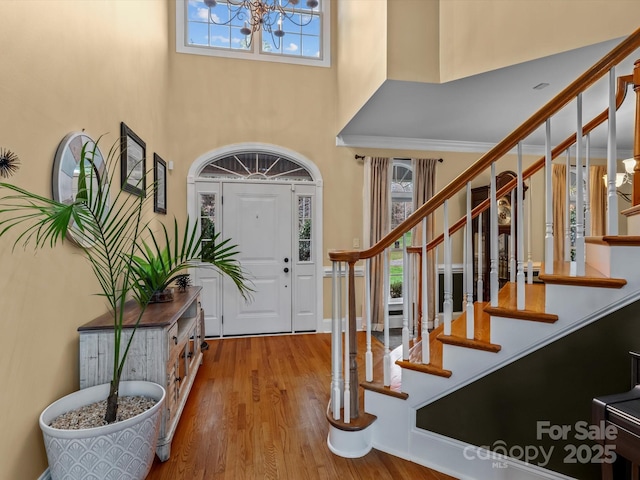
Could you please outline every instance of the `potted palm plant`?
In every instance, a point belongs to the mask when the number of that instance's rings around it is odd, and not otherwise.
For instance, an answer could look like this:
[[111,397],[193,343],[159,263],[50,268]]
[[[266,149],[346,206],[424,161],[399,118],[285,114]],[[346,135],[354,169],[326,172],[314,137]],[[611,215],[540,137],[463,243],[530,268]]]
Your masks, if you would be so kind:
[[[164,390],[156,384],[142,386],[144,394],[155,397],[157,405],[136,418],[116,423],[120,394],[135,395],[129,382],[120,382],[133,334],[125,343],[123,333],[123,314],[126,301],[133,296],[140,305],[139,321],[154,292],[160,287],[165,287],[179,274],[192,267],[212,267],[230,277],[246,299],[252,290],[236,258],[237,249],[217,236],[206,242],[201,241],[197,223],[185,225],[182,230],[175,221],[172,237],[163,225],[160,236],[156,235],[149,222],[145,207],[149,194],[134,196],[119,189],[111,203],[109,187],[114,181],[121,142],[114,144],[107,158],[108,175],[99,175],[96,160],[101,157],[98,142],[83,145],[77,170],[77,189],[74,200],[63,202],[42,196],[10,183],[0,183],[0,189],[8,192],[0,197],[0,241],[7,232],[18,231],[13,247],[32,245],[36,248],[53,247],[69,239],[74,240],[88,261],[113,319],[114,359],[112,377],[108,385],[98,386],[75,392],[55,402],[44,411],[40,419],[53,478],[87,478],[79,465],[88,458],[81,450],[86,449],[96,456],[106,440],[91,438],[94,433],[112,438],[130,437],[113,431],[121,424],[129,431],[136,428],[156,437],[140,442],[148,446],[139,459],[134,458],[126,465],[123,459],[131,457],[131,447],[110,447],[111,459],[92,462],[94,478],[145,478],[153,460]],[[53,415],[63,413],[69,404],[68,397],[80,397],[80,402],[95,401],[96,396],[106,400],[103,426],[81,429],[81,439],[73,438],[71,431],[52,428],[48,425]],[[139,427],[130,426],[127,422],[142,417]]]

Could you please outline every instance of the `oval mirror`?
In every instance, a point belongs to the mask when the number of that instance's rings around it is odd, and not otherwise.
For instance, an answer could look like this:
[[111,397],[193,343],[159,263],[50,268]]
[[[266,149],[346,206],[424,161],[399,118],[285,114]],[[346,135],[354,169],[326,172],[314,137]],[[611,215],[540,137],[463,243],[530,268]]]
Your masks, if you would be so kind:
[[[99,148],[89,136],[81,132],[73,132],[64,137],[57,149],[54,160],[52,180],[52,187],[53,199],[62,203],[71,203],[75,201],[78,190],[78,179],[80,171],[80,163],[83,146],[85,146],[86,160],[91,160],[89,153],[93,152],[93,161],[85,165],[86,169],[94,168],[93,175],[90,171],[86,172],[86,178],[91,180],[92,186],[87,185],[87,189],[97,193],[99,182],[103,182],[103,186],[108,193],[108,181],[107,170],[104,158]],[[79,245],[85,247],[91,246],[91,240],[73,230],[73,225],[71,225],[71,239]]]

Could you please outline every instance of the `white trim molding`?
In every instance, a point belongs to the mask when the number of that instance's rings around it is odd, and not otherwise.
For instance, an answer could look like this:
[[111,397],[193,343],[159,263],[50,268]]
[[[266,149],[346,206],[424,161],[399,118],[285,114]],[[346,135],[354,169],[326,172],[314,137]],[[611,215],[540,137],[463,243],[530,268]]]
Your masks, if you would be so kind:
[[[442,152],[485,153],[496,145],[492,143],[444,140],[434,139],[424,139],[404,137],[394,137],[359,135],[337,135],[336,140],[336,146],[358,148],[397,149]],[[544,145],[523,145],[523,154],[545,156],[545,150]],[[591,148],[591,158],[607,158],[606,149]],[[633,156],[632,152],[628,150],[623,151],[618,150],[618,158],[627,158]],[[508,153],[516,154],[516,147]]]

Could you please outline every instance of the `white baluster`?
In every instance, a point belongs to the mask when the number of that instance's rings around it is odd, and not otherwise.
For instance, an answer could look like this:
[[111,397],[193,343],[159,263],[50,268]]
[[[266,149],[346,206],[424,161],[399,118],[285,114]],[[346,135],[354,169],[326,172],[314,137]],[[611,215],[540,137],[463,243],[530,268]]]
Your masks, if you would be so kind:
[[551,120],[547,119],[545,125],[545,274],[553,274],[554,249],[553,200],[552,173],[551,131]]
[[533,273],[532,250],[532,219],[533,215],[532,202],[532,198],[533,194],[532,189],[532,182],[530,177],[528,188],[529,192],[527,204],[527,252],[528,250],[527,259],[527,283],[532,285],[533,281]]
[[477,268],[478,272],[477,283],[477,301],[481,303],[484,302],[484,297],[483,268],[483,254],[484,250],[483,241],[483,212],[478,215],[477,243],[478,261]]
[[590,132],[586,136],[586,143],[585,166],[585,178],[584,182],[585,186],[585,197],[587,200],[585,203],[585,209],[584,222],[585,226],[584,231],[585,236],[591,236],[591,214],[590,205],[591,201],[590,184],[590,154],[591,156],[590,147]]
[[582,156],[583,131],[582,126],[582,94],[578,94],[577,99],[576,162],[576,223],[575,250],[576,272],[576,276],[584,276],[585,272],[585,253],[584,230],[584,188],[583,179]]
[[452,265],[451,242],[449,231],[448,206],[448,200],[445,200],[443,208],[444,252],[444,266],[445,270],[444,275],[444,302],[443,306],[444,314],[444,335],[451,335],[451,326],[453,309],[452,294]]
[[403,360],[409,360],[409,307],[408,303],[409,301],[408,297],[409,283],[408,266],[409,262],[407,248],[405,244],[405,237],[404,234],[402,242],[403,244],[403,323],[402,334],[403,356]]
[[388,301],[390,289],[389,288],[389,249],[385,249],[384,254],[384,299],[383,303],[384,307],[384,346],[383,369],[383,382],[384,386],[390,386],[391,367],[391,363],[389,341],[389,306]]
[[467,229],[465,224],[462,231],[462,245],[463,249],[462,262],[462,311],[466,313],[467,305],[467,273],[468,275],[467,264],[468,259],[467,252],[467,244],[466,240],[467,236]]
[[465,228],[466,261],[465,265],[466,275],[466,288],[467,292],[466,313],[466,336],[469,340],[474,338],[474,313],[473,290],[473,271],[472,228],[471,190],[471,182],[467,182],[467,200],[466,204],[467,214],[467,224]]
[[427,266],[427,218],[425,217],[422,221],[422,250],[421,259],[422,269],[421,267],[422,302],[421,306],[422,310],[421,334],[422,340],[421,344],[422,350],[422,363],[428,364],[430,360],[430,350],[428,324],[428,303]]
[[440,324],[439,311],[439,289],[440,291],[439,282],[439,271],[438,262],[439,254],[438,256],[439,249],[438,245],[434,249],[434,294],[435,312],[435,316],[433,322],[433,328],[437,328]]
[[512,189],[510,195],[510,204],[512,208],[512,216],[510,225],[509,246],[509,281],[515,284],[516,280],[516,217],[521,217],[520,210],[515,216],[516,206],[516,189]]
[[570,161],[570,150],[568,148],[566,154],[566,161],[565,198],[565,221],[564,244],[564,262],[571,262],[571,241],[570,236],[571,232],[570,209],[570,173],[571,168]]
[[333,292],[332,313],[332,394],[331,402],[333,418],[337,420],[340,418],[342,384],[342,336],[341,313],[340,302],[341,294],[340,292],[341,262],[334,261],[332,267],[332,288]]
[[369,382],[373,381],[373,356],[371,348],[371,289],[370,285],[371,277],[371,260],[369,257],[365,262],[365,305],[366,327],[366,337],[367,349],[365,355],[365,379]]
[[495,165],[495,161],[491,165],[490,198],[490,232],[489,236],[490,248],[490,303],[493,307],[498,307],[498,292],[499,288],[498,273],[498,235],[496,186]]
[[522,169],[522,142],[519,142],[517,148],[517,184],[516,189],[517,202],[516,209],[517,213],[516,217],[517,237],[517,272],[516,276],[517,288],[517,310],[525,310],[525,289],[524,266],[524,215],[521,214],[524,212],[523,198],[524,194],[524,189]]
[[607,235],[618,235],[618,201],[615,184],[617,167],[616,122],[615,93],[616,84],[615,73],[615,67],[612,67],[609,72],[609,102],[607,161]]
[[[415,256],[412,256],[410,252],[407,252],[408,263],[405,268],[407,268],[408,282],[406,297],[406,301],[408,306],[408,325],[410,338],[414,338],[415,334],[414,313],[414,297],[415,287],[414,280],[413,271]],[[403,302],[405,298],[404,287],[403,288]]]
[[[348,278],[350,265],[347,262],[345,270],[345,299],[346,303],[345,308],[344,335],[344,392],[343,419],[344,423],[350,423],[351,415],[350,408],[351,404],[350,359],[350,342],[349,313],[349,309],[348,305],[349,299],[349,283]],[[358,388],[356,384],[353,388]]]

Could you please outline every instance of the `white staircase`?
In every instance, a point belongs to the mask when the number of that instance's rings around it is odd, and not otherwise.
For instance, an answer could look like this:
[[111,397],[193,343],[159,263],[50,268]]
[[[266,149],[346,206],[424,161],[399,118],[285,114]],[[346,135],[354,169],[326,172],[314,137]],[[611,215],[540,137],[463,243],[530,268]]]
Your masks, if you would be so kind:
[[[631,75],[615,76],[615,66],[640,47],[640,28],[513,132],[433,196],[390,233],[366,250],[329,252],[333,265],[332,373],[331,399],[327,414],[330,425],[328,445],[334,453],[347,457],[363,456],[373,447],[459,478],[498,479],[569,478],[537,464],[526,463],[512,456],[498,456],[493,452],[417,427],[417,411],[506,367],[640,299],[640,221],[636,221],[639,205],[627,210],[630,235],[617,236],[617,198],[613,175],[608,175],[607,191],[609,236],[585,237],[584,232],[591,219],[582,216],[583,182],[577,181],[575,264],[554,258],[554,202],[566,201],[552,196],[552,161],[566,152],[568,173],[569,150],[575,147],[576,170],[589,165],[589,133],[609,119],[624,100],[627,87],[640,84],[640,61]],[[385,258],[392,243],[422,222],[424,233],[427,215],[442,215],[443,234],[404,255],[420,252],[421,281],[413,294],[409,274],[405,272],[403,294],[414,300],[426,294],[427,259],[427,252],[442,244],[444,248],[444,323],[423,337],[411,340],[403,334],[403,345],[391,353],[387,344],[380,360],[375,358],[370,339],[370,317],[367,323],[367,350],[363,359],[357,353],[355,264],[360,260],[366,262],[364,317],[369,317],[371,258]],[[472,302],[471,233],[473,220],[484,213],[492,220],[486,239],[491,247],[490,259],[484,266],[490,273],[490,302]],[[511,193],[512,202],[517,198],[517,213],[511,236],[516,235],[517,243],[511,250],[511,281],[498,290],[498,254],[497,200]],[[464,230],[465,304],[460,318],[452,319],[451,236]],[[528,233],[537,228],[545,232],[543,273],[538,276],[543,284],[525,283],[523,227],[526,221]],[[532,225],[533,213],[522,208],[526,182],[541,171],[544,178],[545,214],[544,225]],[[603,113],[586,123],[582,121],[582,96],[598,79],[608,76],[610,91]],[[577,107],[577,132],[551,148],[551,117],[574,102]],[[538,128],[546,128],[546,155],[522,170],[522,143]],[[496,163],[517,150],[517,173],[508,183],[496,185]],[[470,206],[471,182],[490,171],[490,196],[472,210]],[[608,121],[609,141],[607,164],[610,173],[616,171],[615,121]],[[403,323],[405,334],[413,321],[413,331],[427,332],[428,320],[425,309],[420,320],[408,318],[409,306],[405,305]],[[468,205],[465,217],[452,224],[448,216],[449,200]],[[640,141],[635,140],[634,198],[640,198]],[[559,233],[569,246],[569,228]],[[364,411],[359,401],[360,385],[364,390]],[[569,224],[568,205],[564,224]],[[640,113],[640,99],[636,104]]]
[[[638,240],[633,237],[616,237],[609,245],[598,239],[587,239],[587,272],[593,272],[589,259],[595,254],[595,264],[601,265],[604,258],[609,259],[609,278],[627,278],[626,283],[618,288],[550,283],[544,285],[546,300],[544,309],[548,312],[558,312],[558,320],[552,323],[502,316],[490,316],[491,343],[502,346],[499,352],[492,352],[452,345],[443,344],[442,368],[453,372],[449,378],[429,374],[406,368],[402,369],[401,391],[409,395],[405,400],[365,388],[365,411],[378,417],[372,426],[372,447],[408,459],[459,478],[568,478],[561,475],[511,459],[500,459],[505,464],[499,469],[489,468],[485,474],[481,473],[483,463],[469,461],[464,455],[467,444],[416,428],[415,419],[417,410],[476,380],[541,348],[623,307],[640,299],[640,249],[628,244]],[[598,278],[590,277],[580,283],[598,283]]]

